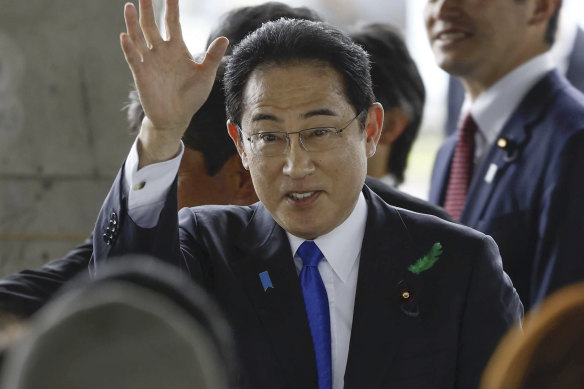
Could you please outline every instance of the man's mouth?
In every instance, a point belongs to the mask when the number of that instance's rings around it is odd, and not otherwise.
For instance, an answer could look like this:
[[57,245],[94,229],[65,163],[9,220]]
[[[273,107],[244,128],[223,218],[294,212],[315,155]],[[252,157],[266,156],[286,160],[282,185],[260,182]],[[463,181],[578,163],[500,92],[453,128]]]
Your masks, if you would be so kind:
[[457,42],[461,40],[465,39],[471,36],[471,34],[465,31],[450,29],[438,33],[438,34],[434,35],[434,40],[443,44],[447,44]]
[[312,204],[317,200],[320,195],[321,191],[311,191],[307,192],[290,192],[285,195],[289,203],[290,204],[296,207],[310,206]]
[[315,192],[306,192],[304,193],[290,193],[286,196],[290,197],[295,200],[301,200],[306,199],[312,196]]
[[466,38],[470,36],[470,34],[466,32],[458,31],[448,31],[437,34],[437,35],[435,39],[440,41],[444,41],[449,42],[460,40]]

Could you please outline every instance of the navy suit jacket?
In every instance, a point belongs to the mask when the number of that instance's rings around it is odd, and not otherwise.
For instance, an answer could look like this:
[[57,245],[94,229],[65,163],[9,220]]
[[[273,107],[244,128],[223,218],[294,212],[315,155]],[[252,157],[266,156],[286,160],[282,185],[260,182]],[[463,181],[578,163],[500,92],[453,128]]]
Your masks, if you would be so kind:
[[[492,236],[498,244],[503,260],[505,270],[511,278],[524,304],[528,308],[541,301],[543,297],[564,285],[584,279],[584,252],[582,248],[584,223],[584,96],[555,71],[551,71],[529,91],[502,130],[500,137],[508,138],[510,146],[505,150],[494,144],[488,151],[482,164],[477,167],[469,188],[467,199],[461,218],[462,223]],[[447,139],[437,155],[431,182],[430,201],[439,204],[443,204],[451,162],[457,135],[453,134]],[[489,184],[486,178],[489,171],[497,170]]]
[[[379,388],[476,388],[483,368],[500,338],[522,316],[522,305],[509,279],[503,270],[496,246],[491,238],[466,227],[437,218],[390,206],[364,186],[363,191],[368,207],[365,235],[362,246],[345,383],[346,389]],[[183,209],[176,215],[176,186],[170,191],[156,227],[147,229],[140,228],[127,216],[119,176],[101,209],[94,233],[94,255],[90,271],[98,273],[102,264],[115,259],[110,257],[128,253],[147,253],[180,267],[215,297],[229,319],[235,332],[241,369],[240,386],[244,388],[318,388],[313,348],[299,281],[287,235],[260,202],[247,207],[227,206],[209,206]],[[435,265],[417,276],[407,268],[428,252],[436,242],[442,243],[443,253]],[[259,274],[267,271],[274,287],[264,290]],[[402,297],[407,290],[409,298]]]
[[[80,272],[87,271],[90,259],[93,252],[93,240],[91,237],[61,258],[51,261],[39,269],[29,270],[24,270],[6,277],[0,280],[0,311],[5,311],[24,317],[29,317],[49,301],[62,286]],[[391,187],[378,180],[368,176],[365,183],[378,195],[389,204],[417,212],[438,216],[446,220],[451,220],[450,216],[441,208]]]

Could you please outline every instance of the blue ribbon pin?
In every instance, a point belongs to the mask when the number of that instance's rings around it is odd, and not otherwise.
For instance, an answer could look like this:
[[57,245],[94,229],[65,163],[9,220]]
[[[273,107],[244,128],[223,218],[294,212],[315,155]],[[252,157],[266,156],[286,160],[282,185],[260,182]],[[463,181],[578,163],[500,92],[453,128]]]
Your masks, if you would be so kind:
[[268,288],[273,288],[273,285],[271,280],[267,271],[265,271],[259,274],[259,276],[265,292]]

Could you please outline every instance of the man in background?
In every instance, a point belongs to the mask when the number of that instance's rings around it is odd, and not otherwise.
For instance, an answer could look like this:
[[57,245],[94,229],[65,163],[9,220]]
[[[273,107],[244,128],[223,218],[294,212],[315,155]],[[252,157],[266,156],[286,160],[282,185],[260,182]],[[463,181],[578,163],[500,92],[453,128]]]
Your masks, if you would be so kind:
[[408,156],[414,141],[416,139],[424,110],[425,92],[424,86],[416,65],[410,56],[406,46],[400,34],[390,26],[385,24],[371,24],[362,27],[350,34],[351,38],[368,52],[371,62],[371,74],[375,96],[384,108],[384,122],[381,137],[375,155],[368,160],[368,175],[379,179],[388,185],[396,187],[403,182]]
[[[584,31],[572,17],[572,15],[567,15],[565,7],[559,15],[559,23],[552,48],[549,50],[557,66],[557,70],[568,79],[571,84],[579,90],[584,92]],[[445,126],[445,131],[448,136],[457,130],[461,112],[463,108],[463,104],[465,100],[465,90],[459,78],[450,75],[448,82],[447,97],[447,116]]]
[[560,0],[437,0],[427,2],[425,12],[427,33],[438,65],[447,72],[461,79],[471,102],[458,133],[447,139],[437,155],[432,178],[430,200],[444,207],[456,220],[492,236],[500,248],[504,266],[526,307],[532,307],[561,286],[584,279],[584,252],[581,247],[581,233],[584,229],[584,179],[584,98],[555,68],[549,52],[554,39]]

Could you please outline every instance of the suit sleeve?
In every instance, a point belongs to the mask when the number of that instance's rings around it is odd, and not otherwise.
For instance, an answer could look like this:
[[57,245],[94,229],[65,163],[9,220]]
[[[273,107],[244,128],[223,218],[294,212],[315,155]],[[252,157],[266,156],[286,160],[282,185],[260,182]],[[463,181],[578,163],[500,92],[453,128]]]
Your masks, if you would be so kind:
[[523,316],[523,307],[518,295],[513,287],[511,280],[503,270],[501,258],[497,246],[491,237],[485,236],[475,253],[475,259],[469,283],[459,343],[458,372],[458,383],[457,388],[471,389],[478,388],[482,373],[490,357],[504,334],[514,325],[520,322]]
[[188,270],[179,246],[178,231],[177,198],[177,183],[176,176],[164,198],[163,205],[158,213],[157,222],[153,227],[142,227],[132,219],[128,213],[127,198],[124,188],[124,167],[122,167],[102,206],[95,225],[93,240],[94,253],[90,263],[90,273],[95,276],[99,272],[100,266],[117,257],[129,254],[139,254],[151,256],[178,267],[183,270]]
[[61,286],[79,273],[87,269],[93,250],[93,238],[89,238],[62,258],[50,262],[39,269],[22,271],[0,280],[0,311],[8,312],[23,317],[29,317],[49,301]]
[[550,172],[556,180],[544,193],[540,207],[539,240],[536,249],[531,289],[534,291],[532,297],[532,305],[541,302],[541,300],[561,287],[575,282],[584,280],[584,131],[580,130],[567,140],[557,167]]

